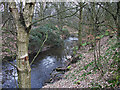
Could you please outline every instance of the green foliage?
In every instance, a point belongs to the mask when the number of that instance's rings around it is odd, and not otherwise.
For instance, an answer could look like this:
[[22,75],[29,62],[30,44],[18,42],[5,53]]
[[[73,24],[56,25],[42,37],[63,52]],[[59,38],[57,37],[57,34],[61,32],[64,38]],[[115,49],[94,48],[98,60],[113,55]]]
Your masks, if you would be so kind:
[[63,28],[61,34],[67,37],[71,36],[70,35],[69,32],[67,28]]
[[104,37],[104,35],[99,35],[97,36],[96,37],[96,38],[100,38],[100,39]]
[[108,31],[105,31],[105,34],[106,36],[110,34],[109,33]]
[[83,57],[82,54],[79,54],[79,58],[82,58]]
[[78,46],[75,46],[73,49],[73,55],[76,55],[78,48]]
[[66,68],[68,69],[72,68],[71,67],[71,65]]
[[103,38],[104,36],[105,35],[100,35],[100,38]]
[[48,45],[53,46],[58,46],[62,45],[63,41],[61,40],[59,32],[56,27],[50,24],[51,25],[47,24],[43,26],[40,26],[37,28],[31,30],[30,35],[30,39],[29,48],[31,51],[35,51],[31,49],[33,49],[32,47],[36,47],[34,49],[37,50],[38,50],[41,45],[43,42],[45,38],[46,32],[48,33],[48,38],[46,42],[45,41],[45,45],[46,45],[50,46]]
[[8,48],[5,49],[6,52],[10,52],[11,50]]
[[79,80],[75,82],[78,83],[76,84],[80,83],[80,80]]
[[98,84],[97,85],[96,83],[94,88],[93,86],[94,90],[96,90],[94,89],[99,90],[101,87],[102,89],[102,86]]
[[86,46],[88,44],[86,42],[82,44],[82,46]]
[[87,70],[87,68],[91,65],[93,65],[94,61],[91,62],[84,67],[85,70]]
[[[117,48],[120,46],[118,44],[112,43],[118,40],[116,39],[118,38],[112,38],[114,39],[109,39],[108,43],[109,47],[105,52],[104,56],[100,56],[99,60],[103,61],[105,62],[101,64],[100,61],[98,64],[100,68],[100,66],[103,67],[101,66],[112,68],[118,68],[116,66],[118,62],[119,58],[119,51],[118,53]],[[120,85],[119,81],[120,75],[116,74],[118,73],[118,70],[111,70],[113,69],[109,70],[114,73],[111,73],[115,76],[113,77],[112,75],[112,79],[108,79],[108,83],[112,84],[109,86],[111,87],[119,86]],[[113,61],[111,64],[106,66],[107,63],[108,65],[108,61],[112,59]],[[106,71],[105,69],[103,73],[106,73]],[[105,87],[110,87],[108,86],[107,86]]]
[[77,50],[78,50],[78,46],[75,46],[74,49]]
[[55,25],[52,23],[47,24],[45,25],[52,30],[58,30],[57,26],[56,28]]

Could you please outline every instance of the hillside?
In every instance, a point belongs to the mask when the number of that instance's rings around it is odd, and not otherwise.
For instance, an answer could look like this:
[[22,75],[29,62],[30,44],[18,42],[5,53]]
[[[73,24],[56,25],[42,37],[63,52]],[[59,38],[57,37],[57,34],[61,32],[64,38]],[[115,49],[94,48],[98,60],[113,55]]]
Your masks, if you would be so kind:
[[[100,51],[101,57],[106,57],[106,59],[102,59],[98,61],[97,61],[99,69],[96,68],[94,60],[94,54],[93,50],[90,50],[90,46],[88,46],[88,45],[81,48],[81,50],[77,51],[78,56],[80,53],[81,57],[78,61],[77,63],[73,64],[71,64],[71,67],[69,71],[64,74],[62,79],[58,81],[53,83],[54,84],[48,84],[43,87],[44,88],[85,88],[92,87],[90,88],[97,87],[101,88],[105,87],[109,87],[114,84],[109,82],[113,80],[114,80],[116,75],[114,74],[116,74],[115,70],[117,70],[117,68],[118,67],[114,66],[116,61],[109,57],[112,57],[113,57],[115,52],[113,50],[109,51],[113,53],[110,53],[106,54],[108,49],[113,45],[115,45],[116,41],[115,36],[113,38],[109,38],[109,36],[105,36],[99,41],[101,42],[100,47],[101,47]],[[112,42],[112,45],[108,43]],[[109,62],[107,59],[109,58]],[[112,66],[113,63],[113,67]],[[97,44],[98,46],[98,43]]]

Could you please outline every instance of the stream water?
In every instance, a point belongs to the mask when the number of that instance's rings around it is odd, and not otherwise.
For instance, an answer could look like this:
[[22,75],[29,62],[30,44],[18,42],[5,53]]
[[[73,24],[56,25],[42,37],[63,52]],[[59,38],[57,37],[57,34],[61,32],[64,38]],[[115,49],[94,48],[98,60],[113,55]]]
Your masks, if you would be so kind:
[[[51,78],[50,73],[53,72],[51,71],[57,67],[63,67],[66,63],[66,56],[70,56],[72,54],[72,50],[74,43],[79,39],[74,37],[69,37],[68,39],[64,40],[64,46],[62,47],[57,47],[51,48],[48,50],[40,53],[31,67],[32,68],[31,73],[31,88],[42,88],[42,87],[45,83],[47,81]],[[18,85],[16,84],[17,82],[17,73],[15,68],[8,63],[6,62],[4,63],[3,61],[2,68],[2,87],[5,88],[14,88]],[[30,59],[32,59],[34,57],[34,53],[33,55],[30,55]],[[12,64],[16,63],[16,60],[12,61],[11,62]]]

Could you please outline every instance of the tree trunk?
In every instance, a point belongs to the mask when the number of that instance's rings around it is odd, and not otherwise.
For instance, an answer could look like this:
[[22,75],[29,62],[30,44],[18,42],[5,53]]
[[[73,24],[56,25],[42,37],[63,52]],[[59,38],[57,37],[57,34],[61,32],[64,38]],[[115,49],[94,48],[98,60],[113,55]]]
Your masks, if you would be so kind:
[[18,46],[17,55],[17,65],[18,71],[17,69],[18,73],[18,82],[19,88],[31,88],[31,70],[28,57],[28,50],[29,36],[29,32],[31,28],[31,25],[30,27],[32,20],[32,19],[34,8],[34,4],[30,3],[26,3],[25,7],[23,8],[25,9],[19,12],[18,11],[17,7],[16,9],[16,4],[14,3],[10,3],[10,10],[12,13],[14,20],[16,24],[17,34],[17,48]]
[[20,72],[18,69],[18,79],[19,87],[22,88],[31,88],[31,69],[29,64],[28,55],[28,47],[29,37],[29,33],[26,32],[24,28],[25,27],[21,27],[23,26],[19,24],[18,26],[17,24],[18,28],[17,33],[18,45],[17,43],[18,47],[18,51],[17,55],[18,54],[17,61],[17,65],[21,70]]
[[97,27],[96,23],[97,21],[97,17],[96,12],[95,3],[91,3],[92,5],[92,11],[93,23],[93,27],[92,25],[93,31],[93,35],[95,39],[94,40],[93,46],[94,48],[94,56],[95,66],[99,71],[100,69],[97,64],[97,57],[96,53],[97,49],[96,44],[96,33]]
[[[82,21],[82,10],[83,8],[80,8],[79,15],[79,24],[78,37],[78,46],[79,50],[82,45],[82,23],[81,25]],[[82,7],[82,2],[81,1],[79,5],[81,6],[79,7]]]

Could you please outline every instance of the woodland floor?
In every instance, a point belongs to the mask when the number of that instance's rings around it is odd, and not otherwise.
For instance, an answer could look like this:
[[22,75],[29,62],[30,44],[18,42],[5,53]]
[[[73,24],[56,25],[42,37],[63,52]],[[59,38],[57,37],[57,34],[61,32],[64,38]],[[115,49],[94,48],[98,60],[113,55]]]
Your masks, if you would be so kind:
[[[58,81],[57,81],[52,84],[48,84],[42,87],[45,88],[81,88],[102,87],[102,88],[107,86],[111,86],[110,85],[108,82],[109,79],[114,76],[113,71],[117,69],[117,67],[113,68],[110,68],[110,64],[111,65],[113,61],[112,59],[108,59],[110,60],[106,62],[107,61],[100,61],[101,63],[101,70],[97,70],[99,69],[95,69],[94,58],[93,50],[90,50],[90,46],[89,45],[82,47],[81,50],[78,51],[77,54],[82,54],[82,58],[76,63],[75,64],[71,64],[71,67],[69,71],[65,72],[65,75],[64,73],[63,78]],[[108,43],[110,39],[109,40],[109,36],[105,36],[99,41],[101,42],[100,47],[101,45],[101,56],[104,56],[106,52],[106,51],[109,47],[109,44]],[[111,43],[114,44],[117,42],[115,41],[113,42]],[[103,75],[101,71],[102,70],[104,71],[104,73]],[[116,37],[114,36],[112,39],[113,39]],[[98,43],[97,44],[98,46]]]

